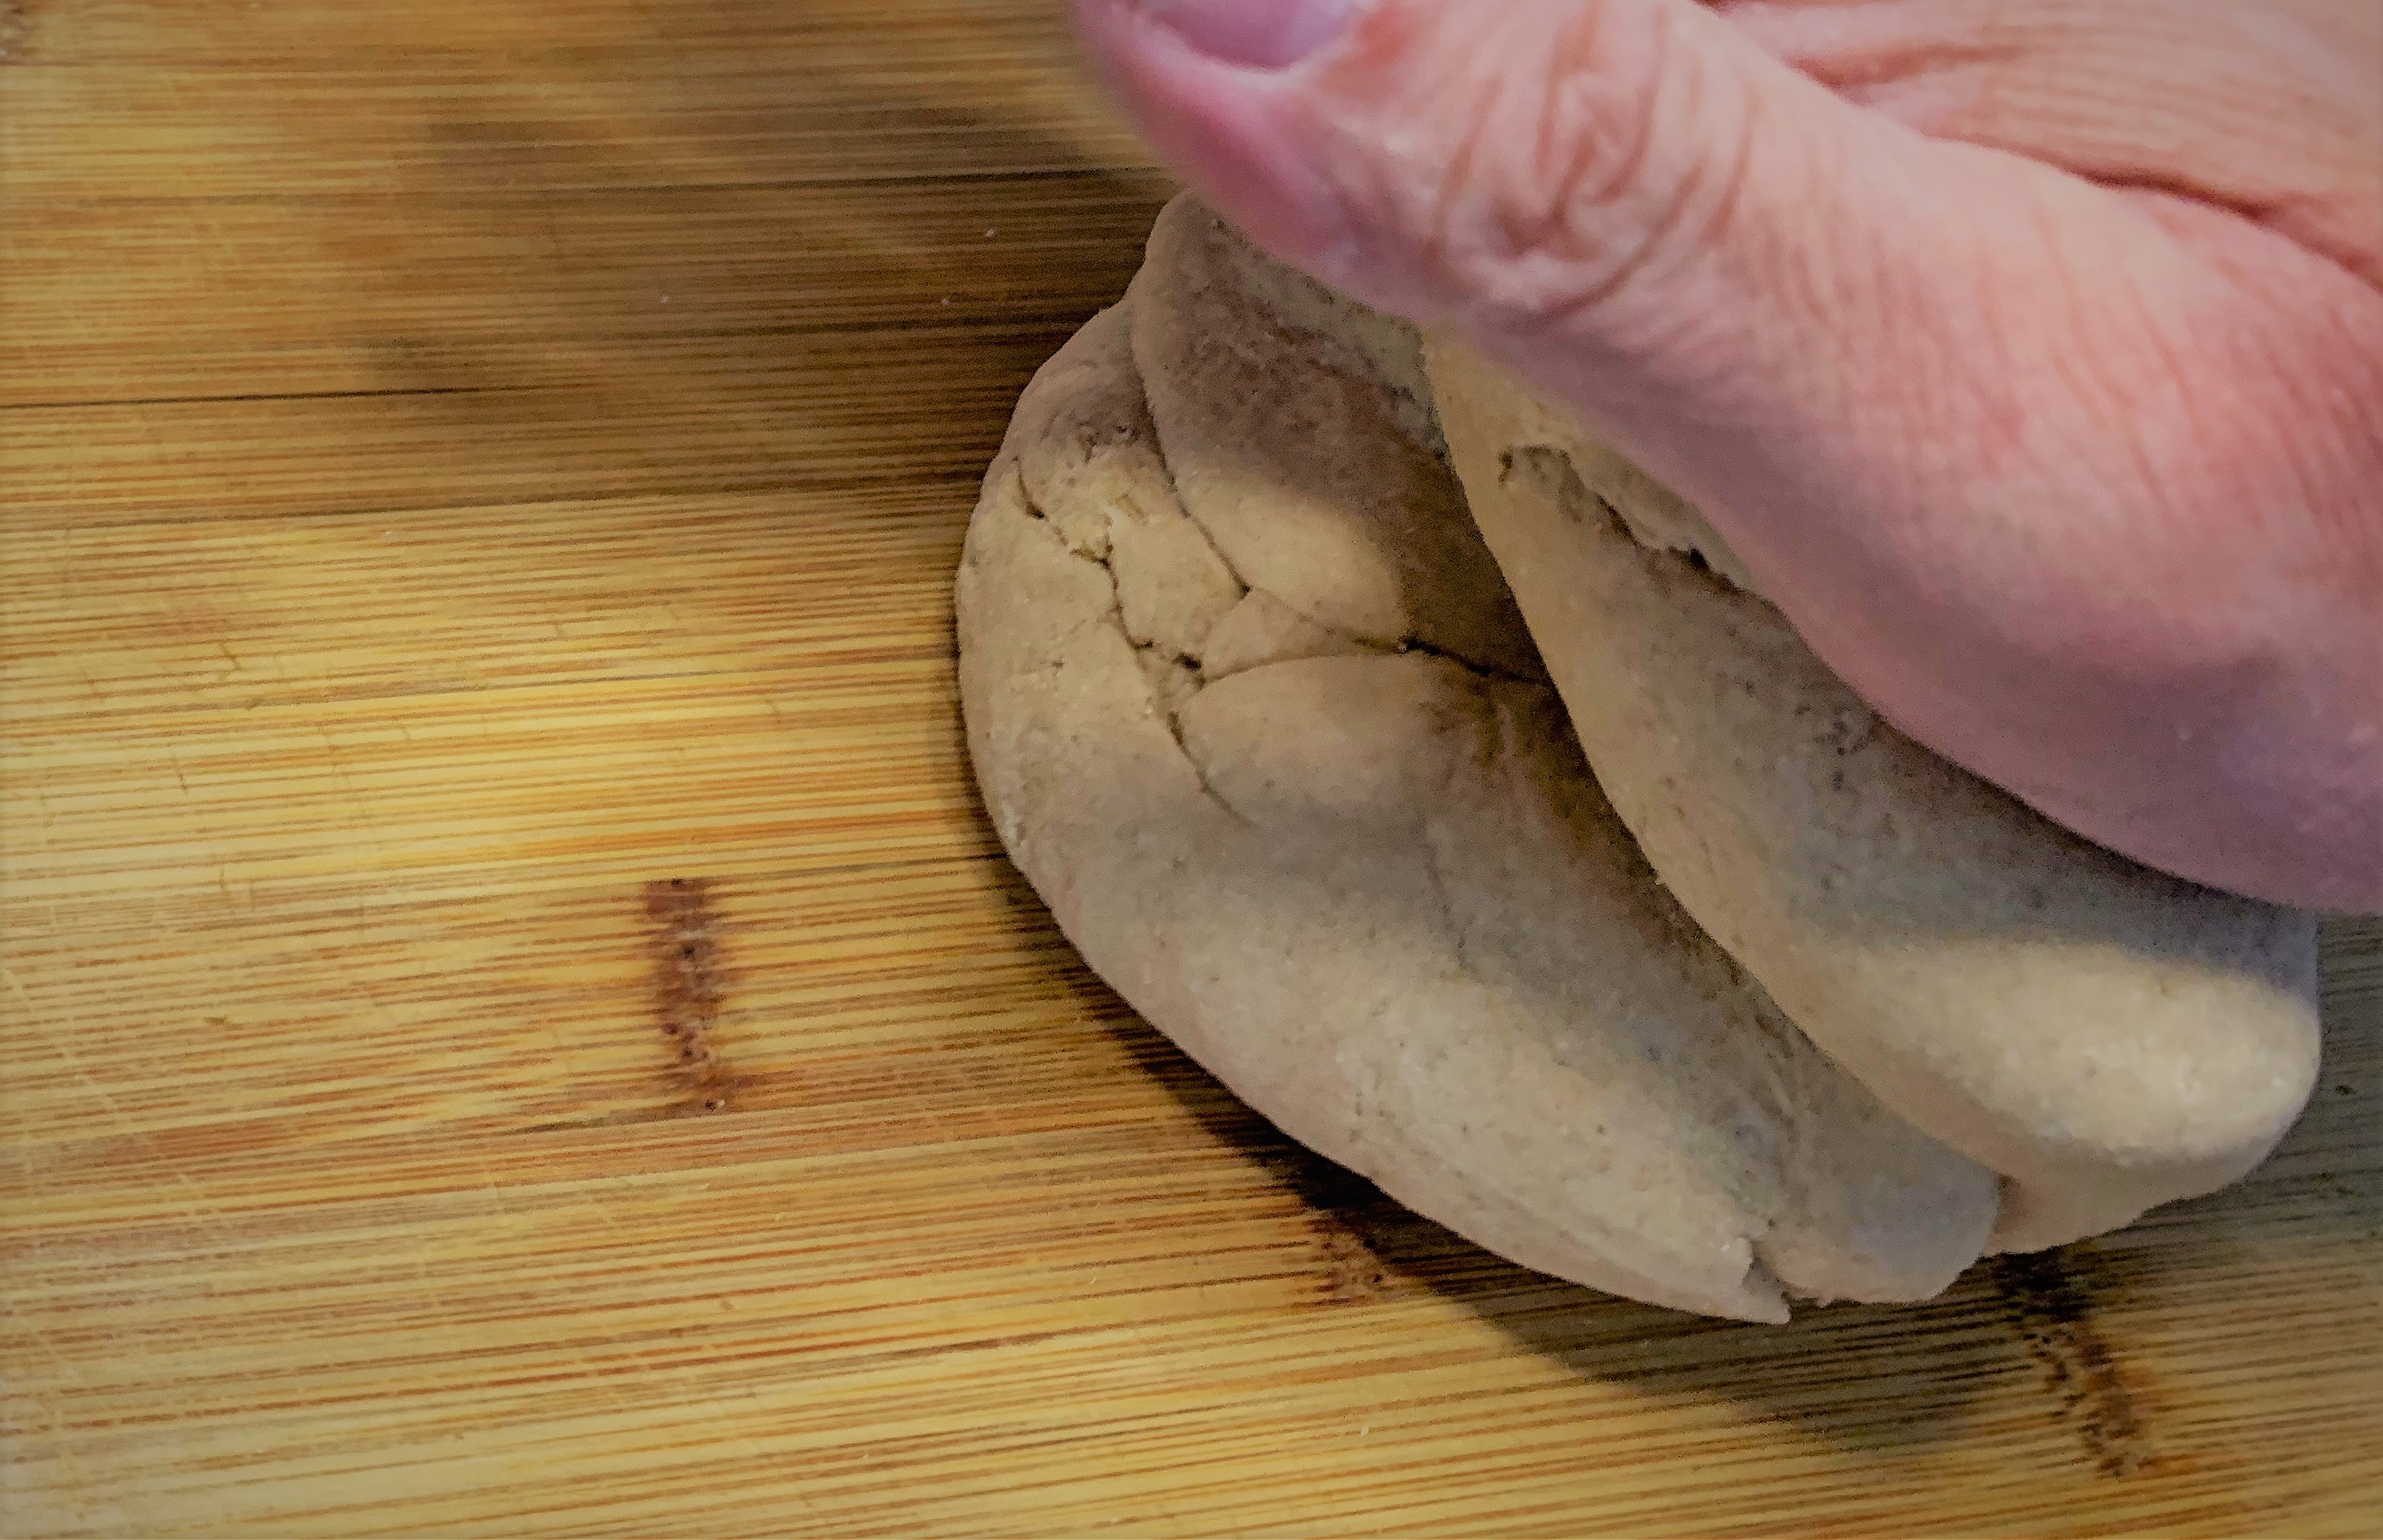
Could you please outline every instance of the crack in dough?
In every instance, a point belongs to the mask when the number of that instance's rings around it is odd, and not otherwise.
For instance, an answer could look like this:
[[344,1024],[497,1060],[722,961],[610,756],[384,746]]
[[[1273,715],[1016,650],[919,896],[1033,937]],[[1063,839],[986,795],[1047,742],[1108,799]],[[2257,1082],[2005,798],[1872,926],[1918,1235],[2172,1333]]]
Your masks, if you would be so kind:
[[[1246,275],[1273,266],[1196,203],[1180,199],[1161,214],[1151,238],[1149,261],[1128,291],[1129,341],[1158,444],[1182,506],[1242,580],[1323,627],[1385,649],[1413,644],[1519,677],[1545,679],[1545,670],[1495,563],[1474,532],[1454,474],[1438,449],[1420,368],[1383,361],[1401,348],[1419,360],[1415,339],[1357,349],[1337,336],[1303,329],[1268,307],[1267,296],[1298,281],[1253,289]],[[1373,334],[1388,335],[1396,325],[1373,315]]]

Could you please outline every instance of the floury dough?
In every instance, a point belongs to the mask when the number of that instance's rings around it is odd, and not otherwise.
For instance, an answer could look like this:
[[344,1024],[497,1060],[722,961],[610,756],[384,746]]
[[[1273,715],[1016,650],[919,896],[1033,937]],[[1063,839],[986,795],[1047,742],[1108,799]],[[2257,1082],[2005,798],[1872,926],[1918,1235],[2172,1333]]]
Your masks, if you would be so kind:
[[1080,953],[1138,1011],[1291,1137],[1371,1178],[1409,1206],[1530,1267],[1653,1302],[1747,1320],[1784,1320],[1788,1298],[1916,1300],[1939,1292],[1982,1250],[1997,1211],[1994,1174],[1909,1127],[1815,1049],[1664,892],[1590,776],[1529,635],[1443,462],[1413,335],[1263,261],[1194,203],[1171,206],[1125,304],[1096,318],[1040,373],[1022,401],[970,526],[957,587],[961,687],[971,757],[1001,839]]
[[1472,354],[1435,345],[1428,364],[1441,425],[1477,521],[1537,636],[1603,789],[1672,893],[1817,1042],[1916,1126],[2010,1178],[1994,1250],[2038,1250],[2124,1225],[2155,1203],[2213,1190],[2242,1176],[2272,1149],[2307,1101],[2318,1064],[2315,919],[2148,871],[2078,837],[1883,724],[1799,639],[1691,509]]

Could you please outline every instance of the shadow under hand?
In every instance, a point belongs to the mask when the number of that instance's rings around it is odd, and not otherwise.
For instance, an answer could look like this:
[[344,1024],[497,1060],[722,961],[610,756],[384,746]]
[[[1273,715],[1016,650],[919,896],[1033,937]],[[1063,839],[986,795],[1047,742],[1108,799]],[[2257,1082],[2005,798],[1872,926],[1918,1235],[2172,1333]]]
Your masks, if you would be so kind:
[[[510,481],[552,496],[707,492],[864,484],[972,486],[991,459],[1024,381],[1085,318],[1120,295],[1171,184],[1124,135],[1076,65],[1063,18],[1021,8],[962,26],[949,15],[878,17],[851,6],[761,11],[694,0],[666,0],[649,30],[457,58],[437,109],[403,129],[408,169],[432,194],[431,232],[393,239],[357,282],[398,300],[365,309],[352,327],[390,390],[506,392],[480,409],[523,419],[489,447]],[[451,298],[461,270],[469,303]]]

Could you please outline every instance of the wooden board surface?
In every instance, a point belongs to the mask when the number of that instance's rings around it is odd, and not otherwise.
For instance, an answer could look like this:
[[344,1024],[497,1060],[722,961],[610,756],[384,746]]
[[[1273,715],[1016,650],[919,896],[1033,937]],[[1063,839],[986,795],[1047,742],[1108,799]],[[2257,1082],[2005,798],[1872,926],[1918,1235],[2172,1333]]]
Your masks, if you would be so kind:
[[0,1011],[6,1011],[0,1214],[0,1533],[46,1534],[2383,1534],[2383,930],[2332,931],[2325,1083],[2289,1147],[2247,1186],[2050,1257],[1985,1265],[1927,1308],[1816,1311],[1784,1330],[1690,1320],[1567,1287],[1499,1263],[1278,1140],[1090,979],[999,855],[970,791],[953,699],[947,591],[975,481],[1031,369],[1127,279],[1167,184],[1089,92],[1045,0],[0,0]]

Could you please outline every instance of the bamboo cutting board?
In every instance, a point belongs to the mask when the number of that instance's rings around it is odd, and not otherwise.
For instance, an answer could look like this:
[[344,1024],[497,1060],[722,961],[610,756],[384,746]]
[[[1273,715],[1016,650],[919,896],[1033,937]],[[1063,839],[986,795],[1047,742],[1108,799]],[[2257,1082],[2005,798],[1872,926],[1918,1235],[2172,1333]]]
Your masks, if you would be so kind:
[[1089,979],[999,855],[969,789],[953,697],[947,593],[975,484],[1028,373],[1128,278],[1166,185],[1087,91],[1043,0],[0,0],[1,966],[7,1174],[0,1197],[0,1530],[9,1534],[2383,1534],[2383,931],[2345,925],[2328,938],[2329,1062],[2305,1124],[2253,1183],[2055,1256],[1986,1265],[1928,1308],[1814,1312],[1785,1330],[1696,1322],[1508,1268],[1282,1144]]

